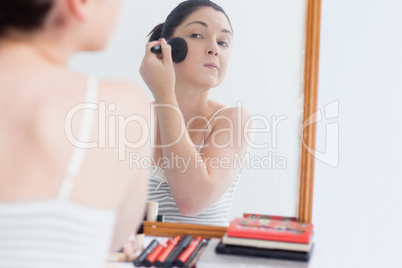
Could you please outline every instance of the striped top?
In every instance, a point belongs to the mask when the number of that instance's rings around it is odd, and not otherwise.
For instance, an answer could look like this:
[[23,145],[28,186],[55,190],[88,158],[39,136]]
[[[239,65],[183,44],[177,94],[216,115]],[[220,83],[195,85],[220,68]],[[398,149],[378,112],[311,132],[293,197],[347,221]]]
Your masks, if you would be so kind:
[[[181,214],[172,196],[167,180],[164,169],[158,166],[152,166],[149,183],[148,194],[148,201],[153,201],[158,202],[158,215],[164,215],[164,222],[171,222],[184,223],[221,226],[227,227],[229,225],[230,217],[230,211],[235,190],[240,180],[241,173],[238,174],[231,185],[219,200],[214,205],[204,212],[196,216],[185,216]],[[201,145],[197,152],[200,152],[204,145],[205,131],[207,127],[216,115],[222,110],[229,107],[224,107],[216,112],[209,121],[204,130]]]
[[[36,201],[10,202],[0,202],[0,267],[36,267],[40,268],[55,267],[103,267],[109,250],[114,229],[116,214],[116,210],[104,210],[86,206],[70,201],[69,197],[74,185],[74,181],[80,170],[85,154],[85,150],[75,147],[66,174],[58,194],[55,198]],[[85,108],[82,120],[78,140],[83,141],[89,141],[96,112]],[[89,79],[88,84],[85,103],[97,103],[98,84],[96,79]]]

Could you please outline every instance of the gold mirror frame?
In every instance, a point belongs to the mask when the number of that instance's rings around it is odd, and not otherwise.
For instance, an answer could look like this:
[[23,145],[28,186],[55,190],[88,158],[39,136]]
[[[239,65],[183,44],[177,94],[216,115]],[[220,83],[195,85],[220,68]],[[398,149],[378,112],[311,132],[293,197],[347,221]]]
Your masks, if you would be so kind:
[[[303,90],[304,97],[303,124],[307,119],[315,121],[315,114],[317,107],[318,77],[319,63],[320,32],[321,12],[321,0],[306,0],[305,39],[305,48]],[[312,212],[314,180],[314,156],[308,152],[306,148],[315,149],[316,127],[315,123],[301,128],[300,157],[299,166],[299,197],[297,217],[300,222],[312,223]],[[172,236],[189,234],[195,236],[201,236],[206,239],[211,238],[221,238],[226,231],[226,227],[176,223],[150,222],[144,222],[144,232],[146,235],[159,236]]]

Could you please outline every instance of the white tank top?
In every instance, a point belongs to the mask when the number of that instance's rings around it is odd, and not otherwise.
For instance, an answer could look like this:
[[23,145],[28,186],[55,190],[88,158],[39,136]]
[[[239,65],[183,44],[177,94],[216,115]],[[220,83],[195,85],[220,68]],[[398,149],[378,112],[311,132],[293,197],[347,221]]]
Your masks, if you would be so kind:
[[[185,216],[181,214],[172,196],[167,180],[164,169],[158,166],[152,166],[148,190],[148,201],[154,201],[158,202],[158,215],[164,215],[164,222],[173,222],[208,225],[221,226],[227,227],[229,225],[230,217],[230,211],[235,190],[240,180],[241,173],[238,173],[232,184],[218,201],[214,205],[204,212],[196,216]],[[198,150],[200,153],[204,145],[205,132],[208,126],[215,116],[222,110],[229,107],[224,107],[216,112],[209,121],[204,129],[201,145]]]
[[[70,201],[69,197],[74,185],[74,181],[80,170],[85,154],[85,149],[80,149],[76,147],[73,152],[68,168],[57,197],[45,200],[16,202],[0,202],[0,267],[36,267],[41,268],[52,267],[103,267],[109,250],[113,234],[116,216],[115,210],[106,210],[89,207]],[[96,112],[85,108],[78,139],[82,141],[89,141]],[[85,103],[98,103],[98,81],[92,77],[88,82]]]

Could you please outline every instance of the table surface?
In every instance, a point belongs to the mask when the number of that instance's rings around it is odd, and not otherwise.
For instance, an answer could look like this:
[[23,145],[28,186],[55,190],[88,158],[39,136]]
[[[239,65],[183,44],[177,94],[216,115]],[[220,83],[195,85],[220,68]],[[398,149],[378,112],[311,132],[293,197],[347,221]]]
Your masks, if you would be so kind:
[[[234,268],[239,267],[246,268],[244,267],[265,268],[308,268],[308,262],[273,259],[258,257],[237,256],[233,255],[218,254],[214,251],[216,247],[220,241],[220,239],[211,239],[199,259],[197,263],[197,268],[222,268],[229,267]],[[105,268],[130,268],[134,267],[132,263],[109,263],[105,265]]]

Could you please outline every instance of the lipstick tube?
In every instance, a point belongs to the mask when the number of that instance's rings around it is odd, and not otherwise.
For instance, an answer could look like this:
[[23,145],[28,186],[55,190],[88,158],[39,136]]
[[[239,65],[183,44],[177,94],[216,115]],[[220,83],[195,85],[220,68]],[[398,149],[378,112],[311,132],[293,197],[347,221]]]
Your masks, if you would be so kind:
[[185,262],[189,259],[190,255],[196,250],[197,246],[201,243],[202,239],[201,237],[196,237],[191,243],[179,256],[175,261],[174,264],[174,266],[183,267]]
[[160,254],[166,247],[170,240],[168,237],[165,241],[160,244],[150,253],[146,259],[143,264],[146,267],[151,267],[156,260]]
[[186,262],[183,266],[185,268],[193,267],[193,266],[198,259],[198,258],[207,244],[208,243],[207,240],[203,239],[198,245],[191,255],[190,256]]
[[161,252],[156,261],[155,264],[156,267],[162,267],[164,262],[168,256],[172,251],[179,241],[180,240],[180,236],[176,236],[162,252]]
[[137,259],[133,262],[134,266],[139,267],[143,264],[142,263],[151,252],[156,248],[159,243],[155,238],[148,246],[140,255]]
[[164,268],[168,268],[172,267],[175,260],[189,245],[192,241],[193,240],[191,236],[189,235],[185,235],[178,243],[166,259],[163,265]]

